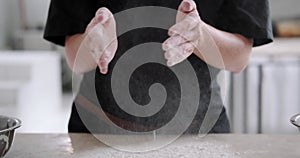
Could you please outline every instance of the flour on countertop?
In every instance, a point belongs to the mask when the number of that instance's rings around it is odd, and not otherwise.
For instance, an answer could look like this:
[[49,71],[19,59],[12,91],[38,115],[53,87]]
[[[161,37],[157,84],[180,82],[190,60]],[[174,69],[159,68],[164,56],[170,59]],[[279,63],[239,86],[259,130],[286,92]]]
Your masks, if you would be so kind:
[[104,151],[100,153],[95,153],[95,155],[99,155],[96,157],[103,158],[117,157],[124,158],[153,158],[157,157],[164,158],[196,158],[200,157],[215,158],[239,158],[240,154],[237,153],[232,150],[230,145],[221,143],[216,141],[212,142],[196,142],[198,141],[182,142],[181,141],[176,143],[168,145],[167,147],[162,148],[158,150],[148,152],[140,153],[135,153],[125,152],[114,150],[114,152],[110,151],[113,149],[105,151]]

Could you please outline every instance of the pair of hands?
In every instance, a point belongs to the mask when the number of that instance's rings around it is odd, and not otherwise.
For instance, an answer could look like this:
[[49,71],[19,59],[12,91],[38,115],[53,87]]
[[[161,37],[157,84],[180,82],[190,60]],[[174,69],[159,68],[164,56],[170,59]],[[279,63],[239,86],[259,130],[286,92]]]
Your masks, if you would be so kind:
[[[202,22],[198,13],[195,2],[192,0],[183,0],[179,6],[176,18],[176,24],[171,27],[168,31],[169,38],[162,43],[162,48],[165,52],[164,57],[166,58],[168,66],[172,66],[179,63],[183,61],[193,53],[199,41],[201,33],[200,28]],[[88,25],[85,32],[86,37],[83,43],[87,49],[91,52],[94,59],[100,69],[101,74],[106,74],[108,70],[108,65],[113,58],[118,47],[118,43],[116,33],[116,23],[112,13],[106,8],[100,8],[96,13],[95,17],[91,21]]]

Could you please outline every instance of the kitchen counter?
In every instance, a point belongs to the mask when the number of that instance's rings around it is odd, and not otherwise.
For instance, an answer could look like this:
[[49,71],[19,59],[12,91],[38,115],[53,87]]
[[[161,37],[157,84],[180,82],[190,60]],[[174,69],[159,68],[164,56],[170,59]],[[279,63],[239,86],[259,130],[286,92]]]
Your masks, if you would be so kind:
[[[299,144],[300,140],[300,135],[253,135],[231,134],[214,134],[203,137],[193,136],[182,136],[174,142],[160,149],[142,153],[133,153],[117,150],[106,145],[97,140],[94,136],[87,134],[17,134],[13,145],[6,158],[21,158],[26,157],[35,158],[46,157],[61,158],[76,157],[91,158],[128,157],[141,158],[148,157],[154,158],[158,157],[163,158],[177,158],[175,157],[186,158],[204,157],[213,158],[255,158],[281,158],[285,157],[290,158],[299,158],[300,156]],[[119,136],[121,140],[123,138]]]

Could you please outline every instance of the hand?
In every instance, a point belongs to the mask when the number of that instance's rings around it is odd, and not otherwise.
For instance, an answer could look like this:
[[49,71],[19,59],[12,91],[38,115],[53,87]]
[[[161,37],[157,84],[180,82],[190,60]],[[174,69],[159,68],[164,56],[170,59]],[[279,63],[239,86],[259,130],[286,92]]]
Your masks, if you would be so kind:
[[167,64],[168,66],[172,66],[179,63],[183,61],[191,55],[194,51],[197,46],[199,37],[201,36],[201,32],[200,27],[203,22],[200,18],[198,11],[197,11],[195,2],[192,0],[183,0],[178,9],[177,15],[176,18],[176,24],[171,27],[168,32],[168,33],[170,37],[164,42],[162,46],[165,53],[164,55],[167,60]]
[[88,25],[85,32],[86,36],[82,43],[82,46],[86,48],[92,55],[96,62],[102,74],[106,74],[108,70],[108,65],[113,58],[117,49],[118,43],[116,33],[116,25],[115,20],[112,13],[106,8],[102,7],[104,8],[101,8],[97,11],[95,16]]

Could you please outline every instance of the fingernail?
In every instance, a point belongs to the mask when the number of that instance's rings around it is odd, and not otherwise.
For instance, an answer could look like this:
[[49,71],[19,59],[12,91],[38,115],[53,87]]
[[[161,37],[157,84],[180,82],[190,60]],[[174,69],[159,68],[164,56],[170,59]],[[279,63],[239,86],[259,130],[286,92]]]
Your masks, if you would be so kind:
[[168,34],[170,36],[172,36],[176,33],[174,32],[170,30],[169,29]]
[[165,44],[163,44],[163,50],[165,50],[165,51],[171,48],[171,45],[167,43]]
[[186,0],[183,4],[183,9],[186,11],[191,11],[193,9],[191,4],[187,1]]
[[107,69],[102,69],[100,70],[102,74],[106,74],[107,73]]
[[173,67],[173,63],[169,61],[167,61],[167,66],[171,67],[172,65]]
[[105,59],[103,62],[103,59],[100,59],[100,65],[103,70],[106,69],[107,69],[107,65]]
[[170,56],[169,53],[165,53],[164,56],[167,60]]
[[105,22],[106,22],[107,18],[107,16],[103,13],[99,14],[99,15],[101,18],[100,22],[101,20],[100,24],[101,22],[101,24]]
[[162,48],[165,52],[167,50],[167,46],[166,45],[168,44],[164,43],[162,44]]
[[187,50],[183,53],[188,54],[193,52],[193,49],[189,49]]
[[100,13],[96,15],[96,19],[97,18],[103,17],[101,16],[104,14]]

